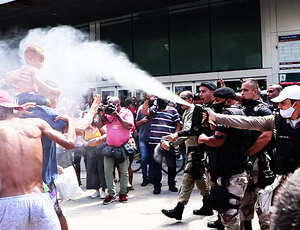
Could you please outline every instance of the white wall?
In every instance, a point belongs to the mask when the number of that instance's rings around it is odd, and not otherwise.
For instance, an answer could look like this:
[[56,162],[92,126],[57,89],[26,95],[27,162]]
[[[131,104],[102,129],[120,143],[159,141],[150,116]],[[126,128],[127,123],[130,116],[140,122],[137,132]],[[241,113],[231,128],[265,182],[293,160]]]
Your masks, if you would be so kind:
[[287,35],[300,34],[300,0],[261,0],[261,20],[262,44],[263,68],[272,68],[272,76],[268,77],[268,85],[278,82],[278,53],[277,49],[278,41],[278,36]]

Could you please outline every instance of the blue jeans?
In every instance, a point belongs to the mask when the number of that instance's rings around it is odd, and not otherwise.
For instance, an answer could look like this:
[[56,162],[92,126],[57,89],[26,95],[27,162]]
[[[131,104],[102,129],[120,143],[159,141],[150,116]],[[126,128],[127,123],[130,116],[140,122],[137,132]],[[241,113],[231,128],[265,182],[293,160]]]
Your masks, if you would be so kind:
[[141,157],[141,165],[143,177],[143,179],[147,179],[149,178],[149,174],[148,167],[147,167],[149,164],[149,153],[147,145],[147,142],[140,140],[139,141],[139,146]]

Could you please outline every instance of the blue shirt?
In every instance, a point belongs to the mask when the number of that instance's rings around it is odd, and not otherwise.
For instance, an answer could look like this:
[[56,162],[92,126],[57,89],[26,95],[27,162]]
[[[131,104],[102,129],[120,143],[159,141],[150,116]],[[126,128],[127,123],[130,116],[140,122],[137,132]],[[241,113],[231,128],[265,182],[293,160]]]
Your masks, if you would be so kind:
[[[49,184],[56,179],[58,174],[57,171],[56,145],[56,143],[47,137],[43,135],[41,139],[42,140],[43,156],[43,162],[42,175],[44,183]],[[39,118],[44,120],[49,123],[50,126],[54,129],[58,131],[63,132],[63,131],[66,126],[67,125],[65,121],[60,120],[54,123],[54,119],[58,116],[57,112],[53,109],[49,107],[45,106],[37,106],[30,110],[31,114],[26,114],[21,117],[24,118]]]
[[[139,126],[138,127],[138,132],[139,140],[144,142],[149,140],[150,135],[151,123],[151,119],[149,116],[149,121]],[[142,109],[143,105],[141,105],[138,109],[136,119],[136,121],[138,121],[142,120],[146,116],[142,114]]]

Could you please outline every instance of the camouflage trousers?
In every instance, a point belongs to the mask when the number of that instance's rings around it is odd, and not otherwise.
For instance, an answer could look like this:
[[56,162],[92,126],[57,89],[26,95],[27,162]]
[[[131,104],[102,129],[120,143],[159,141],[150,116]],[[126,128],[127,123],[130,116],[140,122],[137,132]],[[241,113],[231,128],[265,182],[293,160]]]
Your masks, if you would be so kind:
[[[229,185],[227,186],[228,192],[233,194],[237,196],[242,200],[247,187],[248,180],[247,178],[247,174],[248,173],[244,172],[243,173],[234,175],[230,177],[229,181]],[[240,213],[238,209],[230,209],[224,213],[219,213],[221,217],[221,220],[226,230],[240,230]],[[237,205],[241,202],[235,199],[230,199],[229,202],[234,205]],[[217,183],[219,185],[221,185],[221,178],[218,178]]]
[[[209,193],[209,187],[206,175],[204,173],[200,179],[194,179],[191,173],[184,173],[182,182],[178,198],[178,202],[182,203],[185,205],[188,203],[190,196],[193,191],[195,184],[201,195],[203,196]],[[186,164],[185,171],[189,171],[190,170],[192,166],[191,159],[191,153],[186,153],[188,154],[187,157],[188,163]]]
[[[257,213],[261,230],[269,230],[270,228],[270,208],[271,202],[268,204],[264,204],[266,203],[262,200],[271,200],[267,198],[269,197],[272,198],[273,194],[273,192],[269,193],[259,192],[263,190],[252,184],[256,184],[258,180],[258,165],[256,160],[253,167],[252,178],[253,183],[248,185],[243,199],[241,203],[240,209],[240,213],[241,223],[245,221],[251,221],[254,217],[254,210]],[[258,202],[258,200],[259,200],[263,202]]]

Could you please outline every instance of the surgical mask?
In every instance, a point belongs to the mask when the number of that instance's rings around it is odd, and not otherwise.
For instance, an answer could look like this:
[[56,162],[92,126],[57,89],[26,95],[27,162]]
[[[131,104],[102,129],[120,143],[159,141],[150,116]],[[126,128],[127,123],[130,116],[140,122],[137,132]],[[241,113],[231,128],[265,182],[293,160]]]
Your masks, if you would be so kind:
[[280,114],[283,118],[287,118],[288,119],[289,117],[290,119],[295,110],[294,107],[295,102],[291,107],[285,110],[280,109]]

